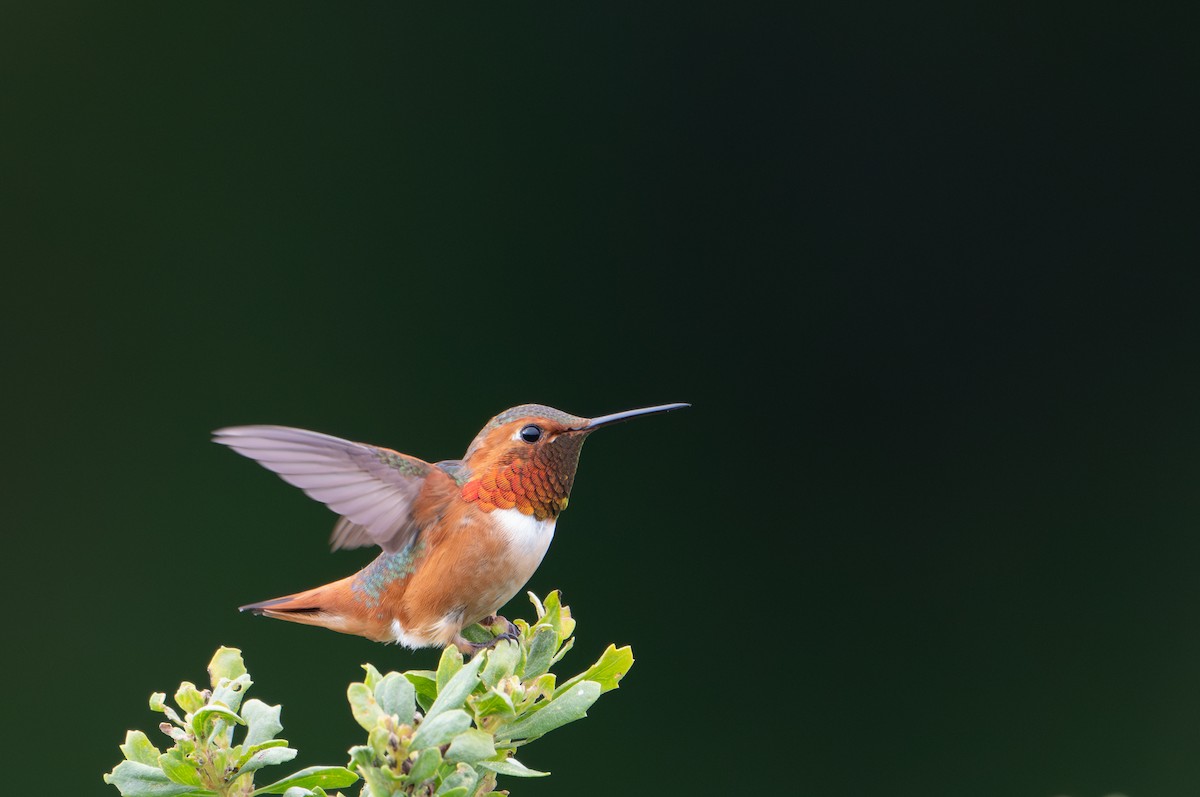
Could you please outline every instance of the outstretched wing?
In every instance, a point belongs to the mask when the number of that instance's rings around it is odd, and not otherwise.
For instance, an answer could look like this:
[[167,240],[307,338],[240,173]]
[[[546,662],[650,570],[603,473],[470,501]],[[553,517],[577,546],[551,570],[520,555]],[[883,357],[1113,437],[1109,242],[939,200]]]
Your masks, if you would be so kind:
[[422,460],[387,449],[354,442],[315,432],[289,427],[261,425],[223,428],[214,432],[214,440],[255,461],[343,516],[335,528],[331,542],[333,549],[378,545],[387,551],[399,550],[411,541],[418,531],[412,521],[413,504],[430,473],[446,478],[444,473]]

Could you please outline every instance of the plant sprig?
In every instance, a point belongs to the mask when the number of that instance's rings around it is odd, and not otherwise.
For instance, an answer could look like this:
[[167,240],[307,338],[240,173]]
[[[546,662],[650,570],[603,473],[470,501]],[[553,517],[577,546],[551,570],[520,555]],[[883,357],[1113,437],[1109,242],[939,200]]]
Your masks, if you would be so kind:
[[209,665],[211,688],[202,690],[184,681],[173,696],[178,711],[166,702],[166,693],[152,693],[149,708],[166,716],[159,729],[175,743],[163,753],[140,731],[129,731],[120,748],[126,759],[103,777],[126,797],[254,797],[276,793],[285,797],[328,797],[326,790],[346,787],[363,778],[361,796],[481,797],[508,793],[495,791],[498,776],[539,777],[550,774],[529,768],[515,758],[516,749],[583,716],[600,695],[615,688],[634,663],[630,648],[610,645],[590,668],[560,683],[550,670],[573,647],[575,622],[556,590],[542,601],[529,592],[537,616],[532,623],[516,619],[517,640],[495,639],[496,628],[472,627],[464,632],[473,643],[492,643],[467,661],[454,645],[444,650],[436,670],[380,673],[372,664],[364,664],[365,679],[349,685],[347,696],[354,719],[367,733],[366,743],[350,747],[348,766],[313,766],[256,789],[253,779],[261,769],[291,761],[297,754],[279,734],[281,707],[243,699],[252,682],[238,649],[221,647]]

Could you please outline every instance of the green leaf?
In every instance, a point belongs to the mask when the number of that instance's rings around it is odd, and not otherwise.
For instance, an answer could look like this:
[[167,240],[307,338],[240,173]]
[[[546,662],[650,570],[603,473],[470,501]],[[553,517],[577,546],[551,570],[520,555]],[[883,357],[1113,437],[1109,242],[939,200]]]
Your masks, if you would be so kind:
[[479,774],[467,764],[459,763],[453,773],[445,778],[435,794],[444,797],[464,797],[472,790],[479,779]]
[[434,776],[442,763],[442,758],[438,747],[429,747],[420,751],[408,774],[408,782],[415,785],[420,783]]
[[[157,767],[131,761],[124,761],[117,765],[112,772],[103,776],[105,782],[116,786],[123,797],[175,797],[196,792],[194,787],[173,782]],[[216,792],[202,792],[211,795]]]
[[496,752],[492,735],[484,731],[472,728],[465,731],[453,739],[445,755],[447,761],[468,763],[473,764],[482,760],[494,757]]
[[569,607],[561,604],[561,594],[557,589],[548,594],[544,602],[545,610],[545,616],[539,619],[539,624],[543,622],[549,623],[558,633],[560,642],[571,636],[576,624],[572,618]]
[[399,789],[403,781],[402,776],[395,774],[389,767],[373,767],[360,768],[360,773],[365,783],[360,792],[360,797],[383,797],[403,794]]
[[521,654],[521,647],[513,641],[505,640],[496,644],[491,650],[486,653],[486,664],[479,678],[489,687],[494,686],[502,679],[514,673],[519,662]]
[[368,731],[376,727],[380,718],[384,716],[378,705],[374,696],[365,683],[355,682],[348,687],[347,696],[354,718],[359,725]]
[[358,776],[346,768],[338,766],[314,766],[299,771],[279,781],[255,790],[252,795],[269,794],[283,794],[287,789],[298,787],[311,789],[315,787],[332,788],[340,788],[352,785],[358,780]]
[[376,766],[373,748],[366,745],[357,745],[350,748],[348,752],[350,760],[346,766],[352,770],[356,768],[365,770]]
[[582,673],[570,679],[557,688],[556,695],[561,694],[576,684],[584,680],[593,681],[600,684],[602,693],[617,688],[619,682],[633,665],[634,659],[629,645],[618,649],[611,643],[603,653],[598,661]]
[[455,645],[449,645],[443,651],[440,658],[436,674],[436,681],[439,694],[444,685],[463,667],[463,657]]
[[151,766],[157,766],[158,758],[161,753],[148,739],[142,731],[128,731],[125,743],[119,748],[126,759],[130,761]]
[[461,709],[451,709],[432,717],[428,717],[418,726],[411,743],[411,749],[418,750],[428,747],[439,746],[448,742],[471,725],[471,716]]
[[253,682],[248,674],[242,674],[232,681],[226,680],[221,680],[218,686],[214,687],[210,703],[222,703],[233,711],[237,711],[244,695]]
[[499,774],[521,777],[543,777],[552,773],[530,769],[514,758],[507,758],[502,760],[487,760],[479,762],[478,766],[491,770]]
[[362,771],[362,775],[366,785],[359,791],[359,797],[403,797],[402,787],[404,780],[403,776],[395,773],[390,769],[385,767]]
[[412,724],[415,710],[415,690],[412,683],[399,673],[395,672],[390,672],[382,678],[374,689],[375,699],[382,710],[388,714],[397,716],[399,723],[406,724]]
[[286,747],[275,746],[261,749],[251,755],[247,761],[237,770],[237,776],[256,771],[266,766],[282,764],[295,758],[299,751]]
[[551,661],[551,666],[552,666],[559,661],[573,648],[575,641],[574,637],[567,638],[567,640],[554,655]]
[[425,720],[427,722],[446,710],[461,708],[466,699],[479,683],[477,675],[486,657],[477,655],[471,661],[456,672],[445,684],[441,685],[441,674],[439,670],[439,690],[438,697],[428,711]]
[[272,739],[247,747],[243,745],[233,748],[233,752],[235,756],[235,766],[240,767],[250,760],[250,757],[262,750],[279,747],[287,747],[288,741],[281,739]]
[[491,641],[495,635],[491,633],[480,624],[476,623],[465,627],[460,632],[467,641],[477,644],[484,644]]
[[177,742],[181,743],[186,739],[188,735],[186,731],[167,722],[162,722],[159,727],[162,732],[170,737]]
[[387,726],[391,723],[381,723],[369,732],[368,737],[368,745],[373,751],[376,757],[381,760],[388,754],[389,741],[392,735],[391,729]]
[[220,719],[245,726],[245,721],[236,713],[225,706],[215,703],[210,703],[194,713],[192,717],[192,729],[196,736],[201,738],[207,735],[211,730],[210,723]]
[[202,707],[206,702],[205,696],[190,682],[184,680],[181,684],[175,695],[175,702],[186,712],[193,712]]
[[559,641],[556,630],[548,625],[537,625],[533,638],[529,646],[526,663],[522,677],[527,679],[539,676],[548,670],[552,662],[552,658],[559,645]]
[[166,707],[165,704],[166,694],[163,692],[153,692],[149,699],[149,708],[153,711],[161,713],[165,712]]
[[222,646],[217,650],[208,667],[212,688],[216,688],[222,678],[232,681],[248,673],[239,649]]
[[433,671],[421,670],[419,671],[408,671],[403,674],[408,681],[413,684],[416,694],[417,701],[423,711],[427,711],[436,699],[437,693],[436,675]]
[[195,763],[187,759],[179,749],[172,749],[159,757],[157,764],[166,776],[173,782],[191,787],[198,787],[202,785]]
[[280,722],[281,705],[270,706],[256,699],[250,699],[242,706],[241,715],[246,722],[247,729],[243,744],[248,747],[253,747],[272,739],[284,728]]
[[543,604],[535,593],[531,591],[527,591],[527,595],[534,607],[536,615],[539,620],[545,615],[546,611]]
[[586,711],[599,696],[602,690],[601,685],[593,681],[582,681],[569,689],[535,712],[498,728],[495,735],[499,739],[535,739],[561,726],[586,716]]
[[552,673],[545,673],[537,678],[524,684],[525,690],[525,696],[519,705],[513,703],[518,713],[522,713],[538,699],[551,700],[555,692],[556,676]]
[[472,698],[471,704],[477,718],[500,715],[501,716],[510,716],[516,714],[511,698],[507,695],[494,689],[492,689],[481,695]]
[[366,663],[361,666],[367,674],[364,680],[367,687],[374,691],[377,685],[382,678],[380,673],[371,663]]

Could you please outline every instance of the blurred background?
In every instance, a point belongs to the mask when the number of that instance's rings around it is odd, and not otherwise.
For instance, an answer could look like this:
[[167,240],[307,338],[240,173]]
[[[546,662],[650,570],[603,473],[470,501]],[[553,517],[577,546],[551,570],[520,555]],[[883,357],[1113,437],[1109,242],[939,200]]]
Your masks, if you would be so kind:
[[197,680],[218,644],[242,647],[261,699],[279,703],[300,764],[341,763],[359,736],[343,694],[365,660],[386,670],[431,667],[437,656],[236,613],[235,606],[338,579],[367,563],[372,551],[326,552],[333,514],[262,469],[209,442],[210,429],[245,423],[289,424],[383,445],[430,460],[457,457],[491,414],[530,401],[588,416],[675,400],[695,407],[597,434],[586,446],[571,503],[531,590],[562,589],[581,624],[570,671],[584,668],[610,641],[633,645],[638,664],[587,719],[531,746],[522,759],[553,778],[504,784],[518,795],[790,792],[808,795],[1193,795],[1200,786],[1200,431],[1194,9],[1086,4],[840,4],[703,4],[416,9],[384,4],[42,2],[0,9],[0,258],[4,262],[5,646],[9,757],[53,773],[54,793],[102,794],[126,728],[154,729],[147,694]]

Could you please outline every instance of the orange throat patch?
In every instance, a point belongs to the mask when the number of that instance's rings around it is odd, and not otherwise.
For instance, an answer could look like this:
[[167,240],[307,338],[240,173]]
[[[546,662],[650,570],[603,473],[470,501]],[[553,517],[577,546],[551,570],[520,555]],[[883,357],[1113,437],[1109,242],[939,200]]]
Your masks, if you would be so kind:
[[461,493],[463,500],[476,503],[481,510],[489,512],[495,509],[518,509],[522,514],[531,515],[540,520],[556,517],[559,512],[566,507],[571,481],[559,478],[556,474],[533,463],[515,461],[510,463],[503,463],[479,478],[472,479],[462,486]]

